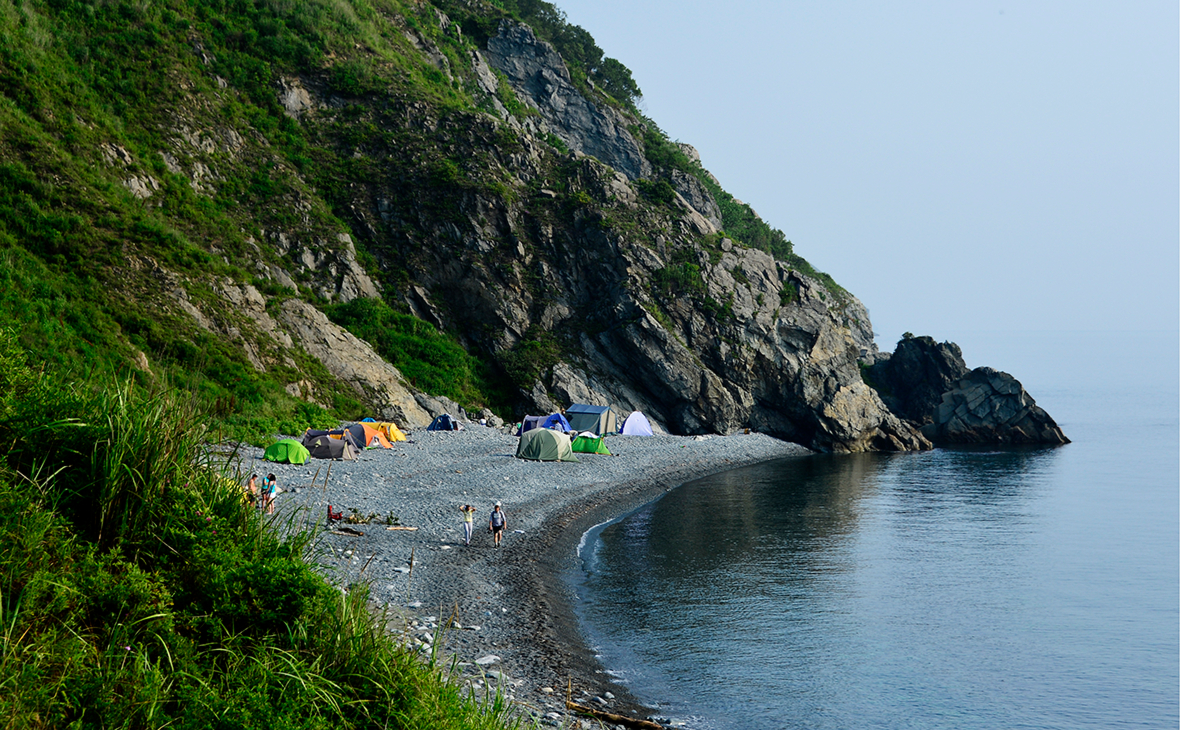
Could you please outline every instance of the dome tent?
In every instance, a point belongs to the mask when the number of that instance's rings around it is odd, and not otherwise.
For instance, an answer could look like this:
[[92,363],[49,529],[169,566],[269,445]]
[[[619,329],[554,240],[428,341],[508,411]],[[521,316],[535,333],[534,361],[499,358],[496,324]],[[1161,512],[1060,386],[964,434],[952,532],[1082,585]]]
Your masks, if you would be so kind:
[[578,462],[572,451],[569,437],[563,433],[549,429],[539,428],[526,432],[521,436],[516,454],[517,458],[541,461],[559,461]]
[[653,432],[650,423],[641,411],[633,411],[627,418],[620,429],[620,434],[626,435],[647,436],[653,436]]
[[351,439],[335,438],[325,435],[310,438],[306,445],[311,457],[321,459],[338,459],[351,461],[355,459],[355,451],[351,445]]
[[581,434],[571,442],[571,449],[576,453],[589,453],[596,454],[611,455],[604,442],[604,437],[588,433]]
[[271,445],[265,450],[263,458],[268,461],[280,463],[302,464],[306,462],[310,455],[308,449],[294,439],[282,439]]
[[464,430],[462,425],[450,415],[445,413],[436,417],[426,430],[430,431],[455,431]]

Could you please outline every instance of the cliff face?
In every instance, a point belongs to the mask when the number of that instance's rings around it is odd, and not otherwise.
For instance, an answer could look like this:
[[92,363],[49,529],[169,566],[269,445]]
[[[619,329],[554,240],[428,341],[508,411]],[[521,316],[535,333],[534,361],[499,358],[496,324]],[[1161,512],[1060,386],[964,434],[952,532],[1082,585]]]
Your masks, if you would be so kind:
[[[472,336],[485,351],[510,352],[539,332],[552,333],[560,339],[561,353],[522,394],[528,412],[548,412],[578,400],[644,412],[660,427],[672,433],[728,433],[747,426],[823,450],[928,449],[926,439],[890,413],[860,377],[857,358],[874,349],[867,312],[851,294],[833,291],[761,251],[743,247],[720,233],[710,219],[678,193],[662,204],[653,204],[633,181],[653,170],[619,110],[587,100],[573,86],[560,56],[523,26],[506,20],[487,44],[486,62],[502,72],[518,97],[537,112],[520,123],[520,151],[501,163],[522,194],[516,198],[472,192],[457,202],[457,215],[446,221],[425,221],[425,240],[456,239],[464,254],[456,257],[454,246],[421,246],[412,252],[397,238],[374,231],[367,244],[387,260],[397,255],[416,285],[400,293],[407,305]],[[545,134],[558,136],[571,151],[547,168]],[[718,205],[702,186],[682,184],[714,218]],[[389,193],[373,185],[356,207]],[[367,205],[371,218],[380,217],[380,205]],[[502,114],[503,124],[519,124],[509,114]]]
[[[113,320],[112,338],[128,362],[151,377],[160,369],[198,369],[244,398],[275,383],[293,398],[331,408],[369,411],[416,428],[453,401],[426,396],[372,347],[332,322],[323,312],[343,302],[377,298],[454,336],[511,384],[508,416],[548,411],[579,401],[642,410],[664,431],[691,435],[752,428],[825,451],[929,449],[929,441],[889,410],[861,378],[857,360],[875,353],[867,312],[857,299],[795,257],[779,232],[778,249],[721,230],[738,224],[723,211],[748,208],[726,196],[689,146],[669,143],[644,119],[569,70],[556,50],[489,4],[446,3],[462,17],[452,18],[431,5],[392,3],[389,12],[359,18],[319,5],[263,8],[260,12],[319,13],[341,38],[281,36],[301,18],[249,19],[255,29],[233,30],[237,17],[206,18],[213,10],[181,2],[167,11],[131,4],[101,8],[82,21],[46,6],[38,23],[64,31],[93,22],[130,23],[164,51],[148,65],[128,56],[119,72],[156,90],[124,99],[79,126],[60,114],[37,114],[35,105],[68,104],[9,91],[17,112],[0,107],[6,125],[36,125],[38,134],[4,138],[0,159],[37,172],[84,202],[92,189],[108,191],[107,205],[144,221],[101,244],[104,258],[55,249],[57,238],[27,245],[50,268],[76,254],[94,280],[106,283],[107,300],[91,302]],[[102,51],[99,31],[70,40]],[[29,182],[20,194],[54,196]],[[201,352],[221,357],[217,368],[202,364]]]

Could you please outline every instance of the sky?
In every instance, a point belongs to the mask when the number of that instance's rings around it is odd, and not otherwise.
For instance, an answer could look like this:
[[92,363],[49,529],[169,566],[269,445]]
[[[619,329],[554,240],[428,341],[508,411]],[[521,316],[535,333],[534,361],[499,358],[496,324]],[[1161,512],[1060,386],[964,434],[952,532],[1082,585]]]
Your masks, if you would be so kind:
[[972,334],[1057,332],[1180,330],[1180,11],[1175,0],[1130,2],[818,2],[556,0],[570,22],[588,29],[604,52],[629,66],[644,95],[640,108],[673,139],[692,144],[724,187],[793,240],[795,251],[860,298],[869,309],[880,348],[891,351],[903,331],[961,343],[969,366],[987,364],[970,357]]

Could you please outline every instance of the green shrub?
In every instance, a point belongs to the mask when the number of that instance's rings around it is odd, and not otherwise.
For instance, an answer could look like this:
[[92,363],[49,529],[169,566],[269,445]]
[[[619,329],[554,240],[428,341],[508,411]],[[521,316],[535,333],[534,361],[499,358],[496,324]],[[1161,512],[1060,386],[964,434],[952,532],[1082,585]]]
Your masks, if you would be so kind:
[[341,729],[384,727],[450,730],[512,727],[502,696],[478,705],[436,667],[422,662],[385,633],[383,618],[371,615],[365,586],[355,586],[346,594],[328,585],[304,560],[316,538],[293,520],[277,531],[244,502],[242,486],[203,448],[202,420],[187,401],[127,384],[67,383],[49,377],[18,348],[14,332],[0,330],[0,437],[8,448],[0,453],[0,658],[0,715],[7,727],[234,728],[255,727]]
[[327,309],[328,316],[335,322],[371,344],[382,357],[394,365],[413,386],[428,393],[445,396],[469,408],[489,407],[502,409],[504,398],[492,370],[482,361],[472,356],[452,337],[440,331],[433,325],[410,315],[399,313],[380,300],[356,299]]

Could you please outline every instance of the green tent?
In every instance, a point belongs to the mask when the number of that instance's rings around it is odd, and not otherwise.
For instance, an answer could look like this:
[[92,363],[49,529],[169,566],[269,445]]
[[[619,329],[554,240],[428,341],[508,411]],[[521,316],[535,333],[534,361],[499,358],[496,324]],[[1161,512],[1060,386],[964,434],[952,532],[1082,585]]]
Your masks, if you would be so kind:
[[309,459],[310,455],[308,450],[300,442],[293,439],[282,439],[268,447],[264,453],[264,460],[282,463],[303,464]]
[[611,455],[604,442],[604,436],[591,437],[586,435],[580,435],[571,442],[571,448],[573,452]]
[[544,428],[538,428],[526,432],[521,436],[516,454],[517,458],[545,461],[559,461],[576,462],[579,460],[572,453],[569,437],[563,433]]

